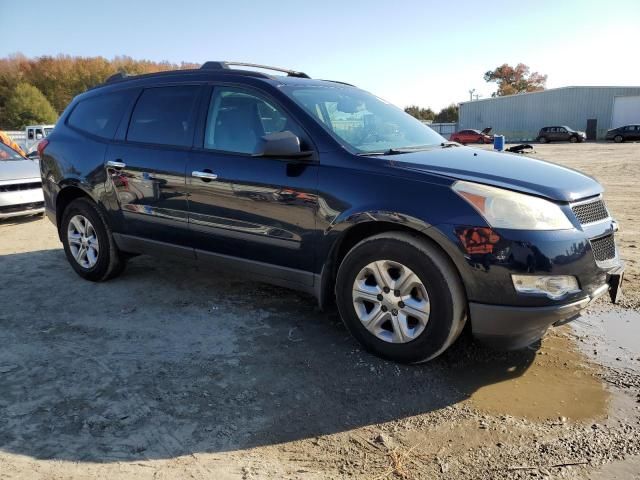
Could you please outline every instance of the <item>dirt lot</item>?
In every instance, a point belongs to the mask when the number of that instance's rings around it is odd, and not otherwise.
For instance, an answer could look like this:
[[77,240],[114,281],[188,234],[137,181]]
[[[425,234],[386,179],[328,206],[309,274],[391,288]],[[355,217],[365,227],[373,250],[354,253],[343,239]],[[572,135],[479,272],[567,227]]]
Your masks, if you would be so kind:
[[637,240],[640,226],[640,145],[540,145],[535,155],[590,172],[606,186],[606,201],[621,225],[622,256],[628,263],[625,308],[600,304],[580,323],[554,330],[540,345],[518,352],[493,352],[463,339],[444,356],[428,364],[412,368],[382,361],[360,350],[336,317],[318,312],[311,298],[289,291],[147,257],[133,259],[122,277],[103,285],[81,281],[68,266],[52,224],[40,218],[0,223],[0,479],[137,478],[277,479],[567,478],[618,479],[640,478],[640,257]]

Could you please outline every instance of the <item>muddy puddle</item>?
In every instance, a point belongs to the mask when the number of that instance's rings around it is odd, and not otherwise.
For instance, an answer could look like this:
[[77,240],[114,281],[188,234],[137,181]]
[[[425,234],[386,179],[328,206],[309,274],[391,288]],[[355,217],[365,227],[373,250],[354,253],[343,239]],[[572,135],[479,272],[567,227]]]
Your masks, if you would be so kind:
[[516,352],[497,353],[475,361],[466,362],[456,370],[454,381],[459,389],[470,396],[469,402],[478,409],[494,415],[508,415],[536,420],[558,420],[564,417],[568,421],[585,421],[603,417],[606,413],[609,395],[600,379],[596,377],[597,366],[575,347],[569,327],[565,326],[547,335],[538,349],[533,348]]
[[610,308],[591,311],[570,324],[579,339],[578,346],[588,355],[596,358],[599,363],[615,368],[625,368],[633,371],[640,372],[640,312],[618,308]]

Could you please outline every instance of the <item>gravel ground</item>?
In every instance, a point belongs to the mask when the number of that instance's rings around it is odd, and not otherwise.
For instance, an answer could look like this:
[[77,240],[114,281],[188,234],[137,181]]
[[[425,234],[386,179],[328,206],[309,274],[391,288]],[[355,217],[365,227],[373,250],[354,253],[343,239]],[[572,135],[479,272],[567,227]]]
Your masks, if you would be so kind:
[[640,145],[552,145],[539,146],[535,155],[583,169],[605,183],[608,204],[621,224],[622,255],[629,267],[623,307],[597,304],[579,326],[554,329],[541,344],[519,352],[495,352],[477,345],[465,336],[441,359],[412,368],[382,361],[360,350],[336,317],[318,312],[312,299],[290,291],[220,275],[175,262],[139,257],[131,261],[124,275],[106,284],[82,282],[67,264],[51,223],[39,218],[0,223],[0,291],[3,297],[0,325],[0,478],[58,479],[94,477],[116,479],[208,478],[225,479],[289,478],[294,479],[355,478],[369,479],[632,478],[640,472],[640,355],[636,355],[639,339],[622,341],[601,328],[607,315],[626,319],[614,331],[637,331],[640,271],[636,243],[640,200],[632,194],[639,181]]

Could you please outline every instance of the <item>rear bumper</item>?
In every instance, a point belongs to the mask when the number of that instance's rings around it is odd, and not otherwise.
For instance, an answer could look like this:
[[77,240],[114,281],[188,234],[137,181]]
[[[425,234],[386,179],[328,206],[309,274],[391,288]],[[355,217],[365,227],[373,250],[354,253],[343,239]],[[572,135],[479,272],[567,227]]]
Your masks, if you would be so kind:
[[587,297],[567,304],[541,307],[523,307],[492,305],[470,302],[469,306],[473,335],[480,341],[496,348],[509,349],[516,349],[525,347],[535,342],[541,338],[550,326],[564,324],[578,317],[581,311],[592,302],[609,291],[609,284],[604,284]]

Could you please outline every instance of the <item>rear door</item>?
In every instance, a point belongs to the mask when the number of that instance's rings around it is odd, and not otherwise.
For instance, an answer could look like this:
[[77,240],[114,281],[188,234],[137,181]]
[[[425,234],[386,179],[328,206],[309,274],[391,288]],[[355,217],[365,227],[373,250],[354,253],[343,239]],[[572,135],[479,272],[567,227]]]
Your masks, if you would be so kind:
[[147,88],[142,91],[135,104],[128,124],[121,133],[121,138],[110,145],[107,152],[105,166],[108,173],[109,186],[115,191],[122,218],[122,233],[134,238],[128,240],[144,239],[190,248],[189,237],[187,194],[185,182],[185,173],[193,138],[198,102],[202,89],[201,85],[173,85]]
[[198,259],[232,262],[255,274],[284,279],[294,283],[311,285],[313,267],[318,170],[317,157],[306,159],[266,158],[253,156],[260,138],[266,134],[289,130],[300,137],[304,149],[311,148],[308,138],[297,122],[280,104],[263,92],[243,87],[218,85],[213,88],[203,119],[202,139],[198,143],[187,169],[187,182],[189,193],[190,225]]

